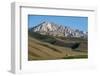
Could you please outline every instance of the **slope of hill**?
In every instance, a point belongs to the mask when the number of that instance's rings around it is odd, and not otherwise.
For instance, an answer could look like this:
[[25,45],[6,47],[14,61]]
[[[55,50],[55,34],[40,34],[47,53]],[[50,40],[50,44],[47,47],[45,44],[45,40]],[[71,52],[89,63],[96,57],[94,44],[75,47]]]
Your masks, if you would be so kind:
[[[79,45],[85,44],[83,46],[87,46],[87,40],[85,39],[80,38],[82,39],[79,38],[73,38],[75,39],[71,38],[66,38],[64,39],[63,37],[63,39],[60,37],[51,36],[47,35],[42,35],[36,32],[30,31],[30,29],[28,33],[29,35],[30,36],[39,40],[43,42],[45,42],[55,45],[59,46],[66,47],[73,49],[80,47],[81,46]],[[84,49],[87,51],[87,47],[84,48],[80,50],[78,51],[84,51]],[[82,45],[81,47],[82,48]]]
[[63,59],[77,58],[87,58],[87,52],[73,51],[71,48],[58,46],[56,45],[52,45],[52,44],[40,41],[30,36],[29,35],[28,42],[28,60],[44,60],[57,59],[61,59],[65,58]]

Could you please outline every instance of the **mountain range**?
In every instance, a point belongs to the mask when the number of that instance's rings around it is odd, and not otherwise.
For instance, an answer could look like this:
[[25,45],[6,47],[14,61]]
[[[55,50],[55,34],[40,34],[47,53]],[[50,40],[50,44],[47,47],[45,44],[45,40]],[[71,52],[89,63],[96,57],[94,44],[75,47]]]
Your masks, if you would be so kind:
[[82,38],[87,38],[88,34],[88,32],[85,32],[78,29],[74,29],[70,27],[62,25],[61,25],[51,22],[50,22],[45,21],[31,28],[31,31],[41,33],[39,34],[47,35],[56,36],[65,37],[69,37]]

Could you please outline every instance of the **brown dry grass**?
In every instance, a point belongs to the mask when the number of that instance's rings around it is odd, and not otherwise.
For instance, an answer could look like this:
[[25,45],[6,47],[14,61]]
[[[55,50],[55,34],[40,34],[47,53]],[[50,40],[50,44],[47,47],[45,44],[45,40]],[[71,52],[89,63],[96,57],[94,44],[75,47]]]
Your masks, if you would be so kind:
[[44,42],[42,42],[36,39],[29,36],[28,41],[28,60],[43,60],[47,59],[45,60],[52,59],[59,59],[69,56],[84,55],[88,54],[87,53],[83,52],[72,51],[71,48],[67,48],[54,45]]

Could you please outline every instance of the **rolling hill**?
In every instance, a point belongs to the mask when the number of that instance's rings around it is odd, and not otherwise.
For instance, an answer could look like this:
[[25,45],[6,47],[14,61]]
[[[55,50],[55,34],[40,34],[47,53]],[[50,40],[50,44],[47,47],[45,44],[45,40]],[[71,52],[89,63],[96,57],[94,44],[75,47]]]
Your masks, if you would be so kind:
[[48,60],[54,59],[58,59],[69,58],[67,59],[72,58],[82,58],[84,55],[84,58],[87,58],[87,52],[73,51],[71,48],[58,46],[57,45],[53,45],[49,43],[41,41],[38,40],[34,38],[29,36],[28,41],[28,60],[46,60],[50,59]]

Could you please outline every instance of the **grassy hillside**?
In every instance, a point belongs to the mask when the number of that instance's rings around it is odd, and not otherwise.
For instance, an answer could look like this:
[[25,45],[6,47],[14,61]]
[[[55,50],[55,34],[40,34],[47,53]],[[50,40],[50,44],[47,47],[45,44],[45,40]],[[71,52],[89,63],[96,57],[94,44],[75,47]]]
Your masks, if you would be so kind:
[[70,49],[81,51],[87,51],[87,47],[88,43],[87,44],[87,39],[79,38],[72,38],[60,37],[56,37],[48,35],[42,35],[36,32],[30,31],[29,30],[28,35],[31,36],[33,38],[40,40],[40,41],[49,43],[55,45],[65,47],[72,48]]
[[[51,44],[39,41],[31,37],[29,37],[28,47],[30,48],[28,48],[29,52],[28,50],[29,54],[29,60],[31,60],[32,56],[36,56],[32,58],[35,59],[39,59],[37,58],[42,59],[55,59],[60,58],[66,56],[66,51],[64,50],[69,50],[70,52],[70,48],[65,48],[67,49],[60,47],[51,45]],[[63,50],[63,51],[62,52],[62,50]]]
[[59,37],[55,37],[47,35],[42,35],[38,33],[30,31],[28,31],[28,60],[43,60],[58,59],[67,59],[82,58],[88,58],[87,43],[88,45],[87,40],[88,39],[76,38],[71,38]]
[[82,52],[72,51],[71,48],[67,48],[54,45],[52,45],[52,44],[40,41],[34,38],[29,36],[28,41],[28,60],[41,60],[56,59],[64,59],[62,58],[66,59],[75,58],[76,57],[77,59],[77,56],[81,56],[78,58],[84,57],[82,56],[86,56],[83,58],[87,57],[87,53],[86,52]]

